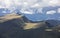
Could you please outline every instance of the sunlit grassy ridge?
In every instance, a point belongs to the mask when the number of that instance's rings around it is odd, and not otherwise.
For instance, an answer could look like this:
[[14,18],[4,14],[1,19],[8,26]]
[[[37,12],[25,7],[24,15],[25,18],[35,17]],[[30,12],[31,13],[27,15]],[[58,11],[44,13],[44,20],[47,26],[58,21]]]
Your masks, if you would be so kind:
[[22,16],[21,14],[20,16],[14,13],[12,14],[8,14],[2,17],[0,17],[0,22],[2,22],[14,19],[21,18]]
[[25,23],[26,25],[24,27],[25,30],[31,29],[35,29],[43,26],[45,25],[47,25],[43,22],[39,23]]

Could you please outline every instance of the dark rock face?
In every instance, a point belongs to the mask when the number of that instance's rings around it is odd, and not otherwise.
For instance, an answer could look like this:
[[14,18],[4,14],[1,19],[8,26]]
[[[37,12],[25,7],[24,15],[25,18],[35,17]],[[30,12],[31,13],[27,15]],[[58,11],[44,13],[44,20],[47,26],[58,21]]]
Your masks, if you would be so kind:
[[24,31],[23,26],[26,24],[22,21],[24,20],[22,20],[18,18],[19,19],[15,19],[11,20],[1,23],[0,24],[0,38],[58,38],[58,37],[60,33],[59,34],[56,32],[48,32],[44,31],[45,27],[46,26],[39,27],[35,29],[25,30]]
[[58,20],[46,20],[46,25],[47,23],[48,27],[55,27],[59,25],[60,25],[60,21]]

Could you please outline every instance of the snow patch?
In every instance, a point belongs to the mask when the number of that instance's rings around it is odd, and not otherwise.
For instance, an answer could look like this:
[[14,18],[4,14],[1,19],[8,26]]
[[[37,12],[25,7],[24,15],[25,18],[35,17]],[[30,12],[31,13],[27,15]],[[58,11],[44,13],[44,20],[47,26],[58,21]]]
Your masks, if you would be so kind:
[[46,14],[53,14],[57,12],[53,10],[49,11],[48,10]]

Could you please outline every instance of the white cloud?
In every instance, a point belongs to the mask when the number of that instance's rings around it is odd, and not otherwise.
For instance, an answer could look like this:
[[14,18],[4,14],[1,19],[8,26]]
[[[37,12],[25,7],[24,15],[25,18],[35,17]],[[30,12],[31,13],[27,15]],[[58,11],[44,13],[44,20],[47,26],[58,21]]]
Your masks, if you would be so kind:
[[27,11],[23,11],[20,13],[27,14],[33,14],[33,12]]
[[55,6],[55,5],[59,4],[59,0],[50,0],[49,3],[49,5]]
[[32,7],[39,7],[40,6],[39,3],[37,3],[31,6]]
[[51,11],[47,11],[46,14],[53,14],[57,12],[53,10],[52,10]]
[[[60,2],[60,0],[43,0],[41,2],[37,2],[38,0],[0,0],[0,4],[1,2],[4,2],[5,5],[6,5],[6,7],[8,7],[13,4],[13,5],[23,5],[24,6],[24,4],[26,5],[33,6],[33,7],[36,7],[39,6],[39,7],[54,6],[60,4],[59,2]],[[25,3],[23,4],[23,3]],[[38,3],[40,3],[38,4]]]
[[57,6],[58,5],[59,7],[60,1],[60,0],[43,0],[42,3],[46,6]]
[[6,8],[4,6],[0,5],[0,8]]
[[24,14],[33,14],[33,12],[32,11],[28,11],[25,9],[21,9],[20,12]]
[[25,14],[32,14],[34,13],[27,11],[22,12]]
[[60,8],[57,9],[58,13],[60,13]]

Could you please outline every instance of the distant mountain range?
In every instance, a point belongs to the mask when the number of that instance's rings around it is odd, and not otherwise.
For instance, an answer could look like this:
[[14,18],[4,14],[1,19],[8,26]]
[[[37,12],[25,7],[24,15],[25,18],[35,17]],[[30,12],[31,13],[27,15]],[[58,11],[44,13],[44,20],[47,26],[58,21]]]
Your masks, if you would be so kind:
[[[33,21],[37,21],[50,20],[51,19],[60,20],[60,13],[57,12],[57,9],[60,8],[60,6],[53,7],[49,6],[51,7],[44,7],[42,10],[42,14],[36,12],[33,14],[22,14],[23,15],[28,19]],[[10,14],[10,10],[9,9],[1,8],[0,9],[0,16],[3,16],[7,14]],[[52,14],[47,14],[45,13],[49,11],[52,10],[56,11],[56,13]],[[15,13],[19,15],[22,13],[20,11],[16,10],[14,10],[18,13]],[[17,9],[19,9],[18,7]]]

